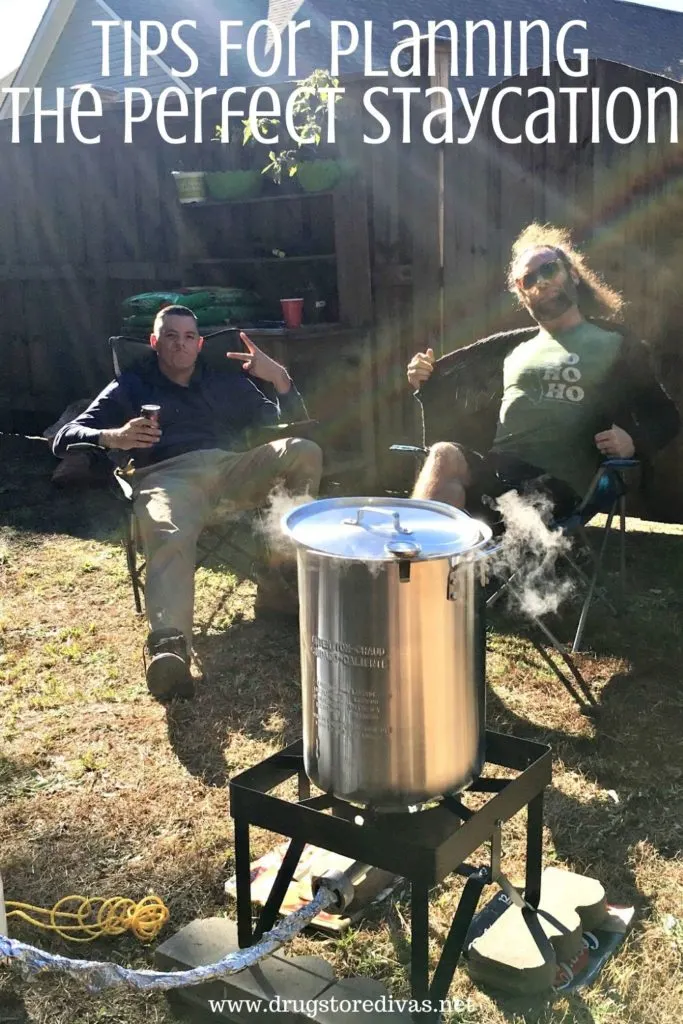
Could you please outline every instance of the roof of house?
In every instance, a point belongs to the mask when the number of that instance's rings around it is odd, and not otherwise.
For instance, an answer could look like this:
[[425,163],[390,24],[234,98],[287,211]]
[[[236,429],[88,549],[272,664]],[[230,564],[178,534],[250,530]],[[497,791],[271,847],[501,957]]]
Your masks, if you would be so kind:
[[[361,28],[359,45],[353,55],[341,60],[342,74],[362,73],[365,56],[362,23],[372,22],[372,57],[375,68],[387,68],[391,51],[406,30],[393,30],[393,23],[406,19],[414,20],[424,32],[429,21],[453,20],[458,26],[487,19],[495,23],[500,41],[504,20],[515,26],[521,21],[543,20],[550,28],[552,41],[563,25],[572,20],[587,21],[587,31],[576,30],[567,37],[570,45],[588,48],[591,57],[613,61],[679,81],[683,80],[683,13],[656,9],[621,0],[350,0],[343,8],[337,0],[205,0],[188,11],[186,0],[144,0],[144,16],[169,23],[189,17],[197,19],[197,32],[186,35],[196,46],[200,62],[199,78],[204,85],[280,82],[302,77],[314,68],[330,66],[330,21],[349,20]],[[297,24],[309,20],[312,27],[300,33],[297,39],[301,59],[295,76],[288,75],[285,60],[281,71],[266,80],[252,74],[237,52],[229,80],[219,79],[219,23],[222,19],[243,21],[246,27],[265,17],[282,24],[290,11]],[[488,76],[486,47],[480,44],[472,80],[458,83],[473,93],[504,78],[502,70],[492,79]],[[140,17],[141,0],[110,0],[121,18]],[[529,51],[530,64],[540,66],[540,33],[531,33]],[[517,65],[519,54],[518,36],[513,32],[513,66]],[[240,40],[240,33],[235,30],[234,41]]]
[[8,87],[11,86],[18,69],[16,68],[10,72],[3,76],[0,80],[0,88]]
[[[507,78],[502,59],[503,21],[512,23],[512,78],[519,73],[519,22],[541,19],[550,28],[553,53],[558,31],[572,19],[588,23],[586,32],[576,29],[567,36],[567,48],[586,47],[591,58],[608,60],[679,81],[683,80],[683,14],[644,6],[630,0],[349,0],[343,15],[338,0],[206,0],[191,6],[184,0],[52,0],[21,67],[17,71],[15,84],[34,86],[40,83],[54,53],[66,86],[101,79],[99,61],[91,56],[92,74],[84,78],[83,58],[78,71],[78,83],[70,81],[64,43],[59,54],[54,51],[66,25],[85,3],[103,19],[109,11],[122,20],[158,20],[168,27],[187,18],[197,21],[196,30],[183,29],[183,36],[197,52],[200,66],[195,77],[174,79],[183,86],[215,86],[221,91],[235,85],[279,84],[304,77],[316,67],[330,67],[330,21],[351,20],[360,30],[360,42],[354,53],[340,60],[341,76],[363,74],[366,56],[377,70],[388,67],[390,54],[407,30],[393,28],[394,23],[406,19],[416,22],[421,32],[427,31],[429,21],[452,20],[458,26],[461,52],[465,24],[489,19],[496,27],[498,55],[495,74],[489,75],[487,49],[483,39],[475,45],[474,73],[451,83],[463,87],[472,95]],[[311,24],[297,36],[297,62],[294,75],[288,72],[286,53],[278,70],[267,77],[259,77],[249,68],[244,50],[230,52],[228,77],[220,77],[220,20],[242,21],[243,28],[231,30],[231,40],[244,43],[249,26],[266,17],[283,29],[289,19]],[[187,56],[171,43],[155,64],[155,91],[174,83],[171,68],[181,71],[187,67]],[[533,31],[529,38],[529,67],[541,67],[540,31]],[[267,36],[264,31],[259,38],[258,60],[266,67],[274,54],[267,49]],[[143,85],[139,78],[126,80],[119,77],[116,84]],[[371,33],[365,46],[363,24],[371,22]],[[50,80],[56,77],[53,65]]]

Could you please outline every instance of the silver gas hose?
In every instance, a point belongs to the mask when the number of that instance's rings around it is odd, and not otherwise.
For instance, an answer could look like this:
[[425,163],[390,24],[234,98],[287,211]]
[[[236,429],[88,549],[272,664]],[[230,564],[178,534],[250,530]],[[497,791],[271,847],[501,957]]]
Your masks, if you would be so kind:
[[73,959],[50,953],[0,934],[0,961],[16,962],[24,976],[47,971],[54,971],[82,979],[91,992],[99,992],[106,988],[126,986],[142,990],[170,990],[184,988],[221,979],[251,967],[293,939],[323,910],[342,912],[353,899],[355,886],[367,872],[368,867],[356,862],[343,872],[335,871],[327,872],[313,880],[313,898],[310,903],[289,915],[252,946],[229,954],[216,963],[181,971],[132,970],[113,963]]

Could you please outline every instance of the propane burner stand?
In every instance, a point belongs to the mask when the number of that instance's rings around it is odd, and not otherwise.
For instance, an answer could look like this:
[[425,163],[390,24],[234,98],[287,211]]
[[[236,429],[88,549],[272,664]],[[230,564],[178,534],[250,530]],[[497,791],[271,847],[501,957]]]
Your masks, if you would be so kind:
[[[547,745],[486,731],[486,764],[519,772],[513,779],[490,777],[478,778],[466,792],[492,794],[477,811],[466,807],[459,796],[444,796],[437,806],[412,813],[380,813],[358,807],[327,794],[310,797],[310,783],[305,773],[301,740],[236,776],[230,783],[230,804],[234,827],[238,941],[241,948],[249,947],[274,925],[306,843],[404,877],[411,887],[411,985],[413,998],[436,1006],[446,997],[483,889],[496,882],[514,903],[532,912],[539,906],[542,862],[543,795],[551,779],[552,753]],[[291,841],[255,928],[252,924],[250,865],[250,825],[289,837]],[[429,917],[429,890],[453,872],[468,878],[431,982],[428,963]],[[528,806],[525,889],[523,898],[500,871],[502,824]],[[298,775],[298,801],[271,796],[272,789]],[[485,842],[491,841],[490,864],[476,867],[466,861]]]

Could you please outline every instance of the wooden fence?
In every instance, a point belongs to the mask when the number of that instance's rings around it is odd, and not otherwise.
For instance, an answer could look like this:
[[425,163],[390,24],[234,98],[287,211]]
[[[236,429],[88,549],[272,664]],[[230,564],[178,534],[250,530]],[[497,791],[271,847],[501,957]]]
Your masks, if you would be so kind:
[[[534,221],[568,227],[593,268],[625,296],[627,324],[650,342],[665,387],[683,409],[683,288],[683,146],[670,143],[665,107],[654,144],[642,140],[622,146],[606,133],[603,114],[599,144],[591,141],[593,125],[586,102],[577,107],[577,142],[535,145],[524,138],[520,145],[505,145],[482,122],[471,144],[443,146],[443,257],[440,271],[438,225],[433,213],[438,203],[438,148],[414,144],[409,165],[398,142],[370,149],[374,218],[375,298],[377,313],[378,437],[415,437],[417,426],[405,379],[405,365],[413,353],[431,340],[440,354],[497,331],[531,322],[507,293],[506,272],[512,243],[522,228]],[[683,436],[671,444],[658,458],[651,502],[640,511],[666,520],[683,521]],[[646,110],[648,87],[662,88],[663,81],[615,64],[594,62],[589,81],[580,85],[598,89],[603,99],[620,86],[632,89]],[[506,102],[501,126],[508,137],[521,135],[529,105]],[[577,84],[554,67],[551,82],[537,74],[504,85],[520,85],[526,91],[541,83],[556,89]],[[616,130],[625,137],[630,127],[627,107],[616,105]],[[683,113],[683,86],[673,85],[679,97],[679,110]],[[461,114],[457,134],[466,135],[465,119]]]
[[[407,476],[386,453],[390,442],[416,438],[415,407],[405,377],[405,366],[413,352],[431,342],[439,352],[452,349],[500,328],[526,322],[505,290],[505,269],[511,243],[521,228],[534,219],[569,226],[593,263],[629,300],[629,323],[652,343],[666,386],[683,406],[683,363],[679,338],[683,298],[683,201],[682,150],[660,133],[658,142],[619,145],[603,130],[600,144],[592,143],[589,110],[579,103],[576,143],[505,145],[482,122],[471,144],[431,146],[414,133],[410,146],[402,143],[397,129],[383,146],[355,146],[360,175],[349,226],[338,203],[331,222],[322,197],[315,215],[297,199],[281,204],[283,249],[333,233],[336,245],[344,235],[345,256],[336,273],[348,296],[358,295],[359,323],[369,316],[368,355],[358,387],[372,393],[380,486]],[[89,147],[72,142],[10,145],[5,125],[0,166],[0,347],[3,355],[0,385],[0,416],[34,411],[37,421],[101,387],[109,377],[108,335],[118,330],[120,300],[132,293],[188,285],[187,253],[210,255],[199,217],[212,218],[208,210],[190,221],[176,201],[171,173],[177,148],[162,144],[154,125],[140,127],[133,146],[123,145],[119,111],[111,110],[103,124],[101,145]],[[662,456],[657,476],[656,511],[663,518],[683,519],[683,441],[676,441]],[[618,86],[628,86],[645,101],[646,89],[664,82],[621,66],[595,61],[588,84],[606,95]],[[214,222],[215,233],[253,239],[269,219],[264,206],[249,213],[235,209]],[[184,147],[183,158],[209,166],[224,156],[224,148],[208,142],[201,147]],[[504,127],[509,136],[518,135],[529,109],[507,102]],[[558,88],[578,84],[555,68],[551,83],[533,74],[517,83],[526,91],[540,83]],[[249,155],[237,147],[233,159],[241,164]],[[359,237],[356,249],[347,236],[355,231]]]

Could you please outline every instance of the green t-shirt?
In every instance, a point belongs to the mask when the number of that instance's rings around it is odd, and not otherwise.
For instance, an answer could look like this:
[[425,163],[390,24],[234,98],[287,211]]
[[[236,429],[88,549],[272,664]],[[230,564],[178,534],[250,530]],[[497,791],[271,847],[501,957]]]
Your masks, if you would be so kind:
[[598,457],[594,437],[597,432],[610,426],[600,419],[602,406],[601,391],[613,368],[620,351],[622,336],[584,321],[575,327],[552,336],[544,329],[515,348],[504,362],[504,391],[493,450],[512,453],[571,485],[581,496],[585,493],[595,473]]

